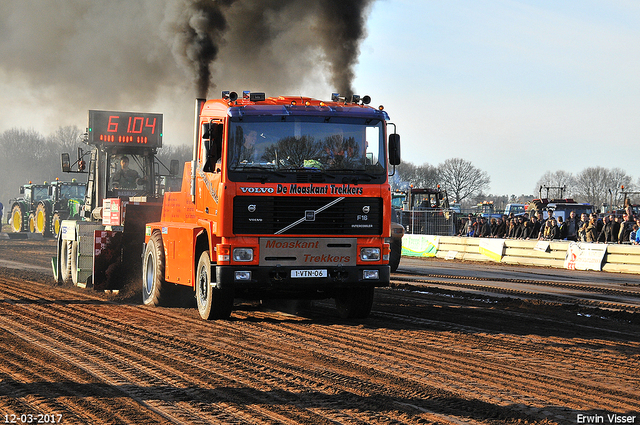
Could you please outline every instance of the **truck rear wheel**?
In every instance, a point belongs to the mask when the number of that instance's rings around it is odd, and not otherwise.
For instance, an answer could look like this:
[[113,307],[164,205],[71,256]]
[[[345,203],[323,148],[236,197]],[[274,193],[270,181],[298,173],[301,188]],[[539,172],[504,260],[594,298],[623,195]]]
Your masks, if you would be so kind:
[[211,264],[209,251],[204,251],[201,255],[197,266],[196,287],[196,297],[199,314],[204,320],[219,319],[225,319],[229,317],[233,308],[233,291],[227,288],[217,288],[211,284],[216,281],[212,280]]
[[165,261],[163,245],[161,234],[156,231],[151,236],[146,246],[144,257],[143,267],[142,296],[144,305],[151,306],[158,306],[163,304],[167,285],[164,279],[165,265]]
[[45,235],[49,233],[49,227],[48,214],[45,205],[39,204],[36,209],[35,216],[35,233],[37,233]]
[[11,228],[12,232],[17,233],[22,231],[23,225],[23,213],[22,209],[20,205],[16,205],[12,208],[11,217]]
[[372,307],[374,294],[374,287],[368,287],[366,288],[347,288],[339,290],[335,297],[335,302],[337,311],[340,317],[344,319],[353,319],[366,318],[370,313]]

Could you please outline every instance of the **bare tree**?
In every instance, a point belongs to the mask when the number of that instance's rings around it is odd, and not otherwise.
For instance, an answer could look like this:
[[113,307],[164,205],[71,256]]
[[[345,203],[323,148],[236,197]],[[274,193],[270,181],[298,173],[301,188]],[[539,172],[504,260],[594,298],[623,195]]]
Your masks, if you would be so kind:
[[609,195],[609,203],[612,205],[616,205],[622,206],[624,199],[622,192],[623,185],[625,191],[636,191],[635,187],[632,181],[632,176],[627,175],[625,171],[619,168],[614,168],[610,170],[609,187],[607,191]]
[[65,152],[71,153],[76,152],[77,147],[81,147],[83,143],[83,132],[76,126],[65,126],[63,127],[59,127],[55,132],[48,136],[47,141],[59,148],[60,153]]
[[433,166],[427,163],[420,166],[417,166],[412,163],[403,161],[401,164],[396,167],[396,174],[395,178],[391,179],[391,185],[393,190],[401,189],[405,189],[410,185],[421,188],[434,188],[438,185],[437,174],[437,169]]
[[438,179],[449,194],[453,196],[457,202],[461,202],[467,198],[482,191],[488,187],[490,180],[488,173],[473,166],[471,162],[458,158],[454,158],[447,160],[438,166]]
[[538,195],[541,187],[545,186],[548,187],[560,187],[564,188],[563,195],[565,197],[571,197],[575,190],[575,179],[572,173],[561,170],[555,172],[547,171],[538,181],[534,190],[534,194]]
[[610,181],[610,171],[603,167],[590,167],[585,169],[576,176],[576,195],[582,200],[596,206],[606,203]]

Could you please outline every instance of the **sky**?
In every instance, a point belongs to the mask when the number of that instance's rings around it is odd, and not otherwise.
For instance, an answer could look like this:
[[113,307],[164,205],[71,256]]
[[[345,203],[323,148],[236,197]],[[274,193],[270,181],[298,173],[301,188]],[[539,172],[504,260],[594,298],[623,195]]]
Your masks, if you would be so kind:
[[[353,88],[357,94],[372,96],[372,106],[383,105],[401,136],[403,160],[419,165],[426,163],[436,166],[449,158],[463,158],[490,175],[491,182],[486,194],[503,195],[535,194],[535,184],[545,172],[562,170],[576,174],[589,167],[622,168],[635,180],[640,176],[637,145],[640,128],[640,2],[621,0],[542,1],[488,0],[376,0],[367,8],[366,33],[355,60]],[[164,144],[191,144],[194,94],[191,81],[174,62],[178,62],[149,35],[132,34],[128,20],[114,15],[107,26],[101,17],[79,21],[72,12],[87,3],[82,0],[67,0],[63,3],[31,0],[10,0],[2,5],[33,3],[43,7],[38,14],[28,13],[34,7],[12,9],[12,25],[0,20],[0,132],[16,127],[34,129],[46,135],[61,126],[72,125],[85,128],[88,109],[134,110],[164,113]],[[267,48],[248,52],[238,48],[241,31],[230,32],[220,47],[219,63],[214,62],[210,97],[218,97],[220,89],[264,91],[269,95],[298,94],[327,99],[334,90],[320,56],[303,48],[314,40],[301,31],[307,21],[291,22],[292,31],[279,30]],[[162,28],[166,21],[163,8],[138,8],[133,13]],[[50,16],[68,14],[81,34],[92,34],[96,37],[67,36],[69,29]],[[150,47],[142,59],[122,61],[121,51],[137,45]],[[272,57],[290,55],[291,68],[280,67]],[[44,32],[31,38],[29,28]],[[86,74],[100,75],[100,85]],[[151,0],[140,0],[141,5],[156,4]],[[105,58],[113,61],[104,67]],[[118,89],[122,85],[136,89]]]

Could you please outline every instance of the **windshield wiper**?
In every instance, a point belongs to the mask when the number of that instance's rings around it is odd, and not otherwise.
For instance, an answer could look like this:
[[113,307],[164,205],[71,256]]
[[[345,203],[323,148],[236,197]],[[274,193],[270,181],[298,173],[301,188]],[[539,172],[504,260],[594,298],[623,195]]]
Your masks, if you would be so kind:
[[274,175],[280,177],[286,177],[286,175],[274,169],[261,167],[262,166],[244,166],[231,169],[231,171],[240,172],[251,172],[260,171],[260,173],[252,174],[247,174],[247,180],[259,180],[263,182],[267,181],[270,176]]
[[327,178],[336,179],[335,175],[324,171],[317,168],[299,167],[301,168],[292,167],[287,168],[279,168],[278,171],[289,172],[306,172],[313,176],[322,176]]
[[331,169],[331,171],[338,173],[347,172],[352,175],[343,177],[342,181],[345,183],[352,182],[357,184],[360,181],[370,181],[378,177],[363,170],[353,169]]

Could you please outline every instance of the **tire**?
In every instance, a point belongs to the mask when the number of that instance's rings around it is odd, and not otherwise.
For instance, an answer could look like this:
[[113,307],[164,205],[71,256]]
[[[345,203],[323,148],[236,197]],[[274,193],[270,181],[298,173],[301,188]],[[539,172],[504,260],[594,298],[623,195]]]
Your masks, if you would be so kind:
[[32,211],[29,215],[28,220],[28,229],[30,233],[35,233],[35,215]]
[[51,223],[51,229],[52,235],[54,238],[58,238],[60,232],[61,224],[62,219],[61,218],[60,214],[56,212],[53,215]]
[[70,248],[69,260],[69,264],[71,276],[71,280],[76,287],[78,284],[78,266],[77,262],[78,258],[78,241],[71,241]]
[[71,241],[66,240],[62,240],[61,243],[60,249],[59,264],[61,280],[63,284],[67,284],[71,282],[71,264],[70,259],[71,249]]
[[225,319],[229,317],[233,308],[233,291],[228,288],[217,288],[211,285],[212,281],[211,263],[208,251],[204,251],[201,255],[198,262],[196,276],[196,298],[198,310],[201,317],[206,320],[219,319]]
[[165,293],[167,285],[164,279],[165,265],[165,259],[162,238],[160,233],[156,231],[151,236],[145,250],[144,256],[142,276],[142,296],[143,304],[149,306],[159,306],[164,303]]
[[39,204],[36,209],[35,216],[35,233],[43,234],[44,235],[48,235],[50,231],[50,226],[48,218],[48,212],[44,204]]
[[18,233],[22,231],[23,225],[23,213],[22,209],[20,205],[16,205],[12,208],[11,217],[11,229],[13,233]]
[[339,291],[335,298],[336,309],[340,317],[344,319],[359,319],[368,317],[370,313],[373,303],[374,291],[374,287],[366,287],[362,288],[347,288],[339,290]]
[[390,251],[390,259],[389,263],[391,272],[396,272],[399,265],[401,259],[402,245],[402,239],[398,238],[393,238],[391,242]]

